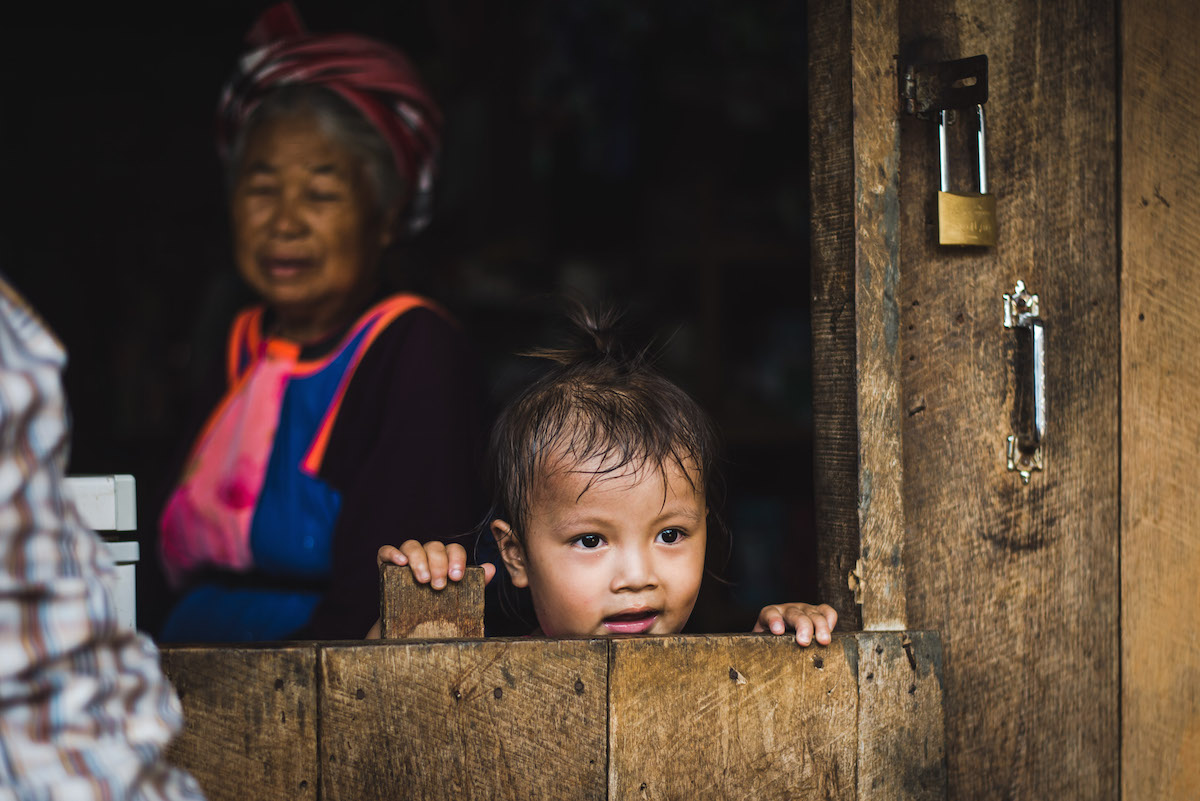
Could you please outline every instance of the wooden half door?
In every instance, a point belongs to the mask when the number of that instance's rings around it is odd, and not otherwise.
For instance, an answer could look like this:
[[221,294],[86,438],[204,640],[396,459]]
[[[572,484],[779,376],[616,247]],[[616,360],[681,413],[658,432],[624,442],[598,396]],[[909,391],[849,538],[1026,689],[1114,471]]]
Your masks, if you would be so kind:
[[[942,632],[948,790],[951,799],[1115,799],[1120,791],[1119,669],[1120,313],[1117,224],[1117,34],[1115,2],[844,1],[809,4],[814,243],[814,375],[822,587],[843,617],[867,629],[926,628]],[[995,247],[948,247],[937,245],[938,144],[934,122],[905,114],[900,103],[900,77],[909,64],[981,55],[989,58],[988,173],[998,208]],[[1024,480],[1008,467],[1007,442],[1026,409],[1026,342],[1004,323],[1004,298],[1021,279],[1038,298],[1044,336],[1046,431],[1042,444],[1043,469]],[[949,137],[955,182],[969,185],[975,177],[973,138],[960,124]]]

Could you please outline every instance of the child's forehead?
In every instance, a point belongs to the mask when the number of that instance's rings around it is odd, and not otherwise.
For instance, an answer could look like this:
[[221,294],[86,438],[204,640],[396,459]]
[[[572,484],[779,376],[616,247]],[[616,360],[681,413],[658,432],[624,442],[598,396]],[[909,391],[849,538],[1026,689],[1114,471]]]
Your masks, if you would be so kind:
[[534,497],[544,502],[575,502],[589,491],[596,490],[607,493],[631,489],[646,482],[652,482],[666,491],[679,492],[681,484],[691,493],[704,494],[699,468],[692,459],[679,460],[670,455],[661,461],[647,456],[627,458],[612,454],[593,454],[581,455],[559,449],[547,453],[538,466],[532,488]]

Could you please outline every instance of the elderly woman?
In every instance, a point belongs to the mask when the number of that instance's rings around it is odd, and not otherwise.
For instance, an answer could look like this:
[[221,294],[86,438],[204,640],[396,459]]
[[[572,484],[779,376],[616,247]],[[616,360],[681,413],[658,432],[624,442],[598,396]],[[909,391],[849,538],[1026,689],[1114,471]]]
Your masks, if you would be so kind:
[[356,35],[306,34],[289,4],[270,9],[247,37],[251,47],[221,97],[219,143],[229,169],[235,266],[263,303],[240,314],[231,326],[227,355],[227,392],[210,417],[162,514],[160,546],[168,578],[183,593],[161,632],[167,642],[361,637],[378,615],[375,553],[383,543],[410,538],[454,539],[476,524],[476,394],[465,338],[443,309],[418,295],[388,295],[380,290],[380,256],[397,235],[419,230],[428,220],[440,115],[404,55],[387,45]]

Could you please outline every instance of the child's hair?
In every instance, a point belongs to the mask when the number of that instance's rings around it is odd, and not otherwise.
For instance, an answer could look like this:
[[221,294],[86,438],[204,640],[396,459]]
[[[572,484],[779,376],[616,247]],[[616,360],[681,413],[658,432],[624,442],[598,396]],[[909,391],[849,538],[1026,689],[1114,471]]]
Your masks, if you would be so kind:
[[721,565],[728,552],[728,535],[717,513],[722,491],[717,463],[718,437],[712,421],[694,399],[654,369],[645,350],[627,354],[618,341],[615,329],[617,315],[612,311],[593,312],[576,303],[570,315],[576,342],[569,348],[537,351],[527,354],[551,361],[551,368],[505,407],[492,430],[488,461],[493,507],[488,519],[506,519],[520,543],[527,528],[531,493],[552,459],[566,455],[574,465],[598,457],[603,465],[595,476],[652,466],[664,474],[669,463],[677,464],[695,490],[702,490],[709,505],[709,558],[709,565]]

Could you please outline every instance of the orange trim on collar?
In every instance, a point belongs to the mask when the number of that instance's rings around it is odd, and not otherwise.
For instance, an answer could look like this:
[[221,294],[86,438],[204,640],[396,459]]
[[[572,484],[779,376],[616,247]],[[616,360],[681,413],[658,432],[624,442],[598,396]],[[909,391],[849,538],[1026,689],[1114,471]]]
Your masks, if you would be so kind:
[[348,386],[362,358],[372,343],[395,319],[414,308],[428,308],[449,320],[450,316],[441,306],[430,300],[416,295],[403,294],[390,297],[374,307],[365,315],[360,325],[356,325],[354,331],[359,331],[365,324],[371,327],[358,346],[340,382],[331,404],[320,424],[313,442],[301,463],[301,471],[315,478],[320,468],[327,448],[330,435]]

